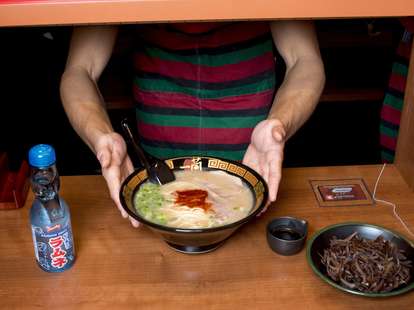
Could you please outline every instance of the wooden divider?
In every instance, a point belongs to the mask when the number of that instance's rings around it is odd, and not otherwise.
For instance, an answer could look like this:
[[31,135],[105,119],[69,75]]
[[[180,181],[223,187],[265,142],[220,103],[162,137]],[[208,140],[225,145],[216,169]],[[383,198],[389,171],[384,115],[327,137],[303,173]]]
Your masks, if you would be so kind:
[[409,71],[408,74],[405,94],[399,133],[396,152],[395,164],[398,169],[411,189],[414,190],[414,40],[413,45],[411,50]]
[[386,16],[390,17],[403,16],[414,16],[414,0],[372,0],[368,1],[354,0],[316,0],[308,1],[276,0],[262,0],[256,1],[244,0],[117,0],[5,0],[0,2],[0,26],[51,25],[87,24],[106,23],[125,23],[148,22],[232,20],[273,19],[312,18],[353,18]]

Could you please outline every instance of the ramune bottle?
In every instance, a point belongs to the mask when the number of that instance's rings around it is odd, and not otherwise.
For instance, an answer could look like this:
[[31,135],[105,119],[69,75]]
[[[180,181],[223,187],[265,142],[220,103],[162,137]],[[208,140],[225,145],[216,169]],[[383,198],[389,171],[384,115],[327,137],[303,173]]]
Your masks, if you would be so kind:
[[56,158],[54,149],[51,145],[39,144],[31,148],[29,152],[29,161],[31,168],[31,186],[35,196],[30,212],[30,219],[36,260],[39,266],[44,270],[48,272],[60,272],[69,268],[73,265],[75,258],[75,253],[70,216],[70,211],[66,203],[58,194],[60,186],[59,176],[56,167]]

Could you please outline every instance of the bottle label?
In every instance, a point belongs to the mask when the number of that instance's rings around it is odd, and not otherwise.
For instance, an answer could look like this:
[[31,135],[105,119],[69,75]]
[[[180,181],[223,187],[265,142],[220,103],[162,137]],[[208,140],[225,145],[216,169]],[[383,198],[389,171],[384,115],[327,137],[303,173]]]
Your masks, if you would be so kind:
[[47,271],[56,272],[62,271],[68,269],[73,264],[75,257],[75,253],[73,243],[73,239],[70,224],[62,228],[60,224],[57,224],[51,227],[47,226],[42,229],[41,227],[32,226],[33,238],[35,249],[35,253],[37,261],[41,268]]

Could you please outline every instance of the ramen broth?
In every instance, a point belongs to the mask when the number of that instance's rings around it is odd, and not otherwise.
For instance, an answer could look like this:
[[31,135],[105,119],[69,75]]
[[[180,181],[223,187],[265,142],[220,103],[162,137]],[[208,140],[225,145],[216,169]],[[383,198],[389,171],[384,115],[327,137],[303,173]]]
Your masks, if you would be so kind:
[[250,212],[253,206],[254,200],[252,192],[248,186],[239,178],[222,171],[192,171],[185,170],[175,172],[176,180],[172,182],[159,186],[148,182],[142,185],[135,196],[134,203],[136,209],[146,220],[167,226],[179,228],[208,228],[226,225],[237,221],[247,216]]

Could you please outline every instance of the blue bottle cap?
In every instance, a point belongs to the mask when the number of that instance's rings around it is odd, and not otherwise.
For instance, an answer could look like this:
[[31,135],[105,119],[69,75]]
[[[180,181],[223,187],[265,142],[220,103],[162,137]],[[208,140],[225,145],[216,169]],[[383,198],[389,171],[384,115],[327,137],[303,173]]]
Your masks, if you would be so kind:
[[33,146],[29,151],[29,163],[30,165],[38,168],[47,167],[55,163],[56,161],[55,151],[53,147],[49,145],[45,144],[40,144]]

